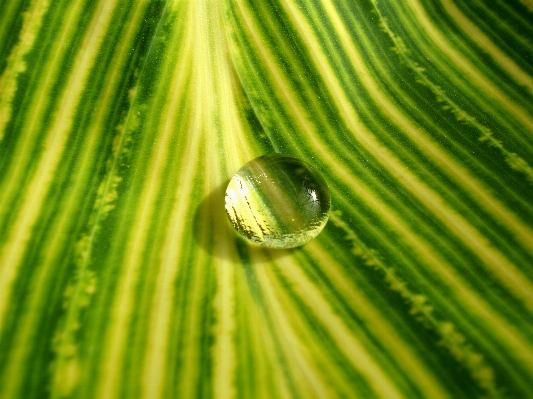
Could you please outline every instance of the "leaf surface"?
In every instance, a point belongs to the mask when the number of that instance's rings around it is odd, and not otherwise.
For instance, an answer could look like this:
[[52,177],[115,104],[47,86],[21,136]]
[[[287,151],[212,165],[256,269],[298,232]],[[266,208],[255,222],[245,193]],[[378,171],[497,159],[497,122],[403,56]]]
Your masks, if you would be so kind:
[[[533,358],[533,88],[533,6],[527,1],[274,1],[270,2],[197,0],[76,1],[16,0],[0,4],[0,398],[273,398],[524,398],[532,396]],[[314,241],[293,250],[272,250],[248,244],[233,231],[224,211],[224,192],[230,178],[247,161],[271,153],[290,154],[314,165],[327,179],[333,207],[327,227]]]

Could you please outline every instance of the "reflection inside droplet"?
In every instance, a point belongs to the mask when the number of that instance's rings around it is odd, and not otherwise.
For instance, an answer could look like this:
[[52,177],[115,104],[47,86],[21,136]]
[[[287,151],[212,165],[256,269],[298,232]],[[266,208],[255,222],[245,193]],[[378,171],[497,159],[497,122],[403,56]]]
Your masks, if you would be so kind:
[[232,178],[226,190],[225,205],[226,211],[233,226],[243,237],[256,244],[277,248],[290,248],[303,245],[318,235],[327,223],[330,204],[330,196],[326,183],[317,170],[303,161],[286,155],[275,154],[262,156],[251,161],[242,167]]

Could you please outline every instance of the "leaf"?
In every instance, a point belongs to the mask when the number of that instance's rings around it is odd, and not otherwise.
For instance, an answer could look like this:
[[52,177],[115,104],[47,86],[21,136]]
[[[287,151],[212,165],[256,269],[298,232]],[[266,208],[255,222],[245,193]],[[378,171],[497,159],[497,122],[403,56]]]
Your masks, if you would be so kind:
[[[216,397],[221,398],[378,398],[513,398],[533,396],[533,195],[533,69],[530,64],[533,46],[533,8],[528,1],[298,1],[76,1],[18,0],[0,3],[0,398]],[[316,239],[294,250],[274,250],[248,244],[231,229],[224,210],[224,191],[231,176],[248,160],[278,151],[311,162],[327,179],[333,204],[328,225]]]

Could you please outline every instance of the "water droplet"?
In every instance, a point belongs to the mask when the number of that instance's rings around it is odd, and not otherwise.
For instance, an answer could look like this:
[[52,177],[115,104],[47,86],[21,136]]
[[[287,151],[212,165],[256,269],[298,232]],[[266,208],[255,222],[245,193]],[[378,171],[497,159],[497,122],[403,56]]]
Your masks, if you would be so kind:
[[234,228],[249,241],[266,247],[291,248],[303,245],[318,235],[327,223],[330,204],[330,197],[327,184],[317,170],[306,162],[290,156],[274,154],[259,157],[247,163],[233,176],[226,190],[225,203],[226,212]]

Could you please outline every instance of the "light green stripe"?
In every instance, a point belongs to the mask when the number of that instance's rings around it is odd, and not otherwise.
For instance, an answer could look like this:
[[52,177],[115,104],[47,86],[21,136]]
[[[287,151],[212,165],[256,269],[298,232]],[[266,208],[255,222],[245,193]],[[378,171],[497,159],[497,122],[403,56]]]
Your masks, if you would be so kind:
[[[533,47],[526,37],[533,27],[520,3],[455,3],[466,19],[439,3],[412,0],[398,3],[303,0],[266,3],[186,0],[49,4],[40,15],[31,8],[45,2],[13,1],[0,6],[0,39],[0,74],[11,91],[0,90],[0,110],[6,117],[0,155],[0,288],[5,300],[0,301],[0,396],[7,399],[47,397],[97,398],[300,398],[389,398],[530,397],[532,364],[533,208],[531,201],[533,108],[530,94],[517,83],[533,79],[527,58]],[[302,248],[278,251],[250,246],[233,232],[223,209],[224,190],[231,175],[252,158],[275,151],[299,157],[320,169],[329,184],[334,211],[323,233]],[[38,33],[28,41],[20,39],[25,33]]]

